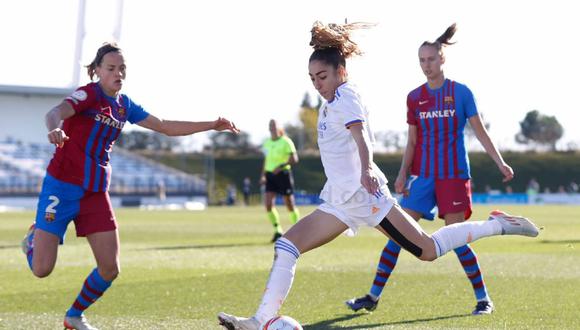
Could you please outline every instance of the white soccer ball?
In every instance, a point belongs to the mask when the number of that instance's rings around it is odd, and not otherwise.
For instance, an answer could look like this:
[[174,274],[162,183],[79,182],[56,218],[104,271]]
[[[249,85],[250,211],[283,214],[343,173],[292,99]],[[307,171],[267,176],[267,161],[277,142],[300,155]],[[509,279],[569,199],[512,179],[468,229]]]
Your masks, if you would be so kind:
[[277,316],[267,321],[261,325],[260,330],[303,330],[302,326],[294,319],[288,316]]

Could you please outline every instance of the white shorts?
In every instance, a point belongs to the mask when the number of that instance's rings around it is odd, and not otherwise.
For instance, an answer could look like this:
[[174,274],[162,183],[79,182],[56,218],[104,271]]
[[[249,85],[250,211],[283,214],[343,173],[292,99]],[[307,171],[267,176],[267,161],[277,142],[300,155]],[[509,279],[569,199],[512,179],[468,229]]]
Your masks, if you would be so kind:
[[376,227],[385,217],[393,206],[397,204],[397,200],[391,195],[387,185],[383,185],[380,189],[376,196],[369,194],[362,186],[347,202],[340,204],[333,204],[325,202],[318,207],[318,210],[335,216],[349,227],[353,234],[357,234],[359,226],[364,225],[372,227]]

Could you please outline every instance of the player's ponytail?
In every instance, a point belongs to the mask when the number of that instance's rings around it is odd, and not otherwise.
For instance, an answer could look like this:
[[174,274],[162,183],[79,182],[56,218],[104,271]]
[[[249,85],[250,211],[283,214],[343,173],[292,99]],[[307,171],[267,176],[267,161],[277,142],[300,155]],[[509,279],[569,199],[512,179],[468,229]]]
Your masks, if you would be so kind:
[[107,53],[114,52],[121,52],[121,50],[116,43],[112,42],[107,42],[102,45],[97,51],[96,56],[90,64],[86,66],[88,74],[91,80],[93,80],[97,67],[101,65],[103,58]]
[[450,41],[451,39],[454,35],[457,29],[456,27],[456,23],[454,23],[448,27],[443,34],[438,37],[434,42],[425,41],[421,46],[430,46],[435,47],[438,51],[442,51],[442,47],[454,44],[455,43]]
[[311,32],[311,38],[310,45],[315,49],[310,57],[309,62],[316,60],[324,61],[336,68],[340,65],[346,67],[346,59],[354,55],[361,55],[362,52],[357,44],[350,39],[350,34],[353,30],[372,27],[374,24],[363,23],[337,24],[331,23],[326,25],[317,20],[313,25]]

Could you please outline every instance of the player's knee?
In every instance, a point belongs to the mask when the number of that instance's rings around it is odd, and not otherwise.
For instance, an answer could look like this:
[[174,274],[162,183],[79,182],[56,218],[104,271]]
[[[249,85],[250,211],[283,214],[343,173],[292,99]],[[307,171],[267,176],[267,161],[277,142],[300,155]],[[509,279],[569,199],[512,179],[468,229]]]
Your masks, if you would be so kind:
[[120,273],[120,269],[119,265],[115,264],[110,266],[99,268],[99,272],[103,279],[108,282],[112,281],[116,279]]
[[438,258],[437,257],[435,253],[430,253],[425,251],[419,258],[420,260],[425,261],[433,261]]
[[433,261],[438,258],[434,248],[423,248],[422,251],[422,253],[418,258],[423,261]]
[[45,265],[34,265],[32,271],[35,276],[39,278],[43,278],[49,276],[51,273],[54,267]]

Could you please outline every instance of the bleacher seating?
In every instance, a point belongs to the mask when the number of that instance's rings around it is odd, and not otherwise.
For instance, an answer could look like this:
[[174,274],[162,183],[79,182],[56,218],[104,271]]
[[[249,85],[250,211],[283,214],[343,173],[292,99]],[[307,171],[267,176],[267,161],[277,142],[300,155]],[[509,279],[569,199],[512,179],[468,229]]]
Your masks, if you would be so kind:
[[[157,194],[162,189],[166,194],[181,195],[204,195],[206,190],[205,182],[200,176],[188,174],[166,166],[117,147],[112,151],[110,163],[113,169],[110,190],[111,194],[121,194],[125,195],[138,194]],[[47,144],[23,143],[8,140],[0,142],[0,194],[27,194],[39,192],[46,168],[54,152],[54,146]]]

